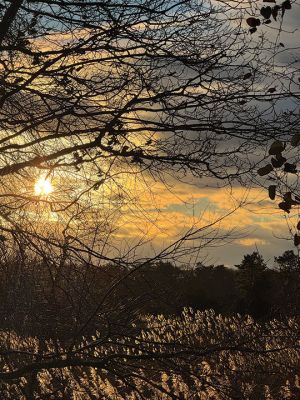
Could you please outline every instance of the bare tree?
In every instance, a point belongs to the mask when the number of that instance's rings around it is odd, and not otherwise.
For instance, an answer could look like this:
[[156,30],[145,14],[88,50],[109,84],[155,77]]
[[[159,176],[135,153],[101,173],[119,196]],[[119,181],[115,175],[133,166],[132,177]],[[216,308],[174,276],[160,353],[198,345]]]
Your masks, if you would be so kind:
[[[292,65],[275,65],[276,48],[269,40],[250,34],[244,22],[247,13],[254,13],[255,3],[248,9],[236,3],[226,7],[223,3],[183,1],[178,2],[142,1],[135,3],[74,1],[5,1],[2,10],[1,37],[1,155],[0,170],[4,198],[9,198],[2,209],[12,207],[12,196],[17,210],[23,209],[33,200],[23,188],[31,185],[41,170],[45,176],[56,176],[58,187],[63,188],[52,204],[52,211],[65,211],[68,206],[80,203],[80,198],[91,190],[112,184],[115,192],[122,193],[122,179],[128,174],[161,175],[169,171],[179,177],[190,174],[197,177],[210,176],[225,180],[236,178],[252,170],[257,160],[248,158],[258,152],[268,139],[286,137],[298,129],[298,117],[293,113],[286,113],[281,100],[298,101],[297,75],[292,70]],[[86,195],[81,204],[86,205]],[[8,186],[14,190],[8,194]]]
[[[61,218],[58,230],[65,232],[65,236],[79,238],[79,231],[66,234],[66,227],[74,226],[74,221],[95,210],[95,197],[91,192],[100,188],[102,213],[100,220],[108,220],[106,204],[113,205],[115,221],[119,215],[117,211],[122,203],[136,202],[134,196],[124,183],[128,176],[137,176],[140,182],[152,177],[161,179],[168,174],[184,179],[211,177],[227,182],[236,178],[247,177],[255,167],[267,139],[288,137],[298,129],[298,115],[291,110],[298,99],[298,77],[292,63],[276,63],[276,52],[285,52],[264,35],[251,34],[248,29],[254,22],[246,16],[258,13],[260,5],[253,2],[247,7],[236,1],[227,6],[222,2],[153,2],[141,1],[133,4],[80,1],[5,1],[2,8],[1,37],[1,158],[0,162],[2,210],[1,214],[4,227],[25,231],[25,219],[29,220],[26,230],[35,232],[37,224],[27,215],[32,212],[33,199],[46,203]],[[39,175],[56,180],[56,191],[50,202],[32,193],[32,187]],[[265,11],[264,17],[254,23],[267,27]],[[104,227],[100,230],[111,232],[113,227]]]

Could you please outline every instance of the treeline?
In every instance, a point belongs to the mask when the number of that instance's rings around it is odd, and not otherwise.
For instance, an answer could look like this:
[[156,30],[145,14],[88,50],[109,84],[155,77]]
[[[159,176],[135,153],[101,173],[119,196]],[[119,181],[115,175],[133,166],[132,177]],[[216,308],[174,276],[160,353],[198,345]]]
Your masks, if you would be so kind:
[[[195,267],[180,268],[170,263],[161,262],[147,265],[129,276],[130,266],[107,265],[99,267],[92,266],[87,262],[76,263],[67,259],[58,263],[27,258],[19,255],[8,258],[2,258],[0,262],[0,329],[15,330],[21,334],[51,337],[67,338],[77,332],[82,333],[102,328],[116,330],[134,320],[138,315],[151,314],[179,315],[184,307],[192,307],[199,310],[212,309],[224,315],[249,314],[258,320],[279,319],[300,314],[300,265],[298,256],[291,251],[287,251],[281,256],[276,258],[272,268],[268,268],[261,255],[256,252],[245,256],[239,265],[229,268],[222,265],[210,266],[199,264]],[[106,296],[108,289],[117,281],[121,282]],[[86,323],[90,316],[90,324]]]

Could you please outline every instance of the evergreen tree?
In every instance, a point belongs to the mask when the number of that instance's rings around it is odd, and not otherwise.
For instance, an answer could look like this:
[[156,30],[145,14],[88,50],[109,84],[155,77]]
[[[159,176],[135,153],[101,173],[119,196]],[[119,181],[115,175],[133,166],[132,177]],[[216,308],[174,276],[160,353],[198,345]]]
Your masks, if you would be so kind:
[[239,265],[236,265],[239,271],[237,275],[237,286],[239,291],[240,299],[239,306],[240,310],[249,313],[254,316],[259,318],[268,314],[270,307],[269,301],[267,296],[268,282],[266,279],[266,274],[267,266],[262,256],[258,252],[254,252],[251,254],[245,255],[242,261]]

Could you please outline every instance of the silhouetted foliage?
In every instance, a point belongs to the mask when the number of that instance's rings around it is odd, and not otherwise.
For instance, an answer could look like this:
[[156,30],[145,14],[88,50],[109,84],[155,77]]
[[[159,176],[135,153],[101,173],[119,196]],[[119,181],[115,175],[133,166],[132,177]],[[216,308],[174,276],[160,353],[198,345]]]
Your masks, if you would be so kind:
[[289,273],[296,272],[300,273],[300,262],[299,255],[297,255],[291,250],[289,250],[284,252],[281,256],[275,257],[275,261],[280,271]]
[[[162,262],[150,264],[145,268],[126,278],[103,304],[101,309],[83,333],[91,333],[96,329],[102,328],[117,331],[139,315],[154,314],[177,315],[184,306],[202,310],[211,309],[224,315],[239,313],[252,315],[255,319],[268,319],[299,315],[300,286],[299,259],[291,250],[276,258],[274,268],[268,268],[261,255],[256,252],[244,256],[240,264],[233,269],[222,265],[211,266],[198,265],[194,268],[183,269],[169,263]],[[0,261],[0,329],[16,330],[21,334],[37,335],[42,338],[58,338],[70,341],[73,334],[78,331],[98,300],[114,282],[127,274],[128,270],[111,264],[96,267],[86,264],[73,264],[69,261],[58,269],[55,277],[43,262],[35,259],[16,257]]]

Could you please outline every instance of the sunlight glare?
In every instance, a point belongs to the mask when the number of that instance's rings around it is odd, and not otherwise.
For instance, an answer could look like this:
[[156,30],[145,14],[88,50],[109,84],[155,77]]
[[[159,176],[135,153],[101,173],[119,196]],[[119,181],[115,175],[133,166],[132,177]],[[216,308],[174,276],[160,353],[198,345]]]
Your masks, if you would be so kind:
[[35,184],[34,189],[36,195],[39,196],[44,196],[49,194],[53,191],[53,187],[49,179],[44,176],[43,176],[39,178],[38,179]]

